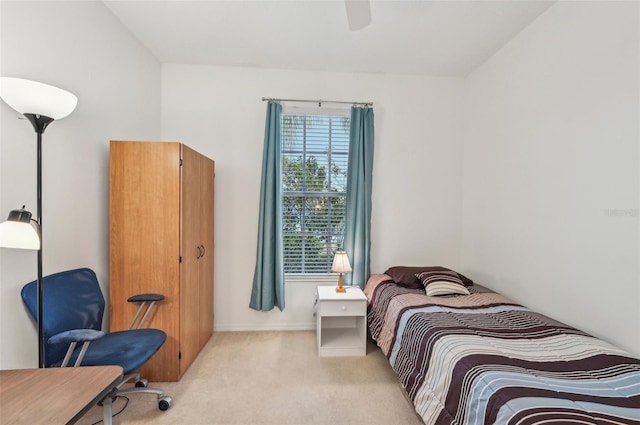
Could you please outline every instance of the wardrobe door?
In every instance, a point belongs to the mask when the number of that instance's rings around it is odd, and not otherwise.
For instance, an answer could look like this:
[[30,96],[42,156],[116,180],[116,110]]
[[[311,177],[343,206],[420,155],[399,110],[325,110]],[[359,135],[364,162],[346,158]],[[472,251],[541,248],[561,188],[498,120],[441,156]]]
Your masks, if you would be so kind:
[[153,381],[170,381],[178,379],[178,363],[179,347],[178,340],[179,286],[179,266],[180,148],[180,143],[112,141],[110,147],[110,275],[109,287],[110,331],[126,330],[137,309],[137,304],[126,302],[130,296],[145,293],[160,293],[165,295],[165,300],[157,304],[144,326],[165,330],[168,337],[164,345],[140,371],[146,378]]
[[213,332],[214,310],[213,311],[214,293],[214,193],[215,165],[214,161],[201,155],[200,180],[200,225],[201,231],[200,235],[204,253],[200,260],[199,272],[200,304],[199,346],[202,348],[210,338]]
[[180,265],[180,374],[184,373],[199,353],[199,312],[200,306],[199,269],[203,252],[200,232],[200,154],[182,144],[181,189],[181,253],[182,261]]

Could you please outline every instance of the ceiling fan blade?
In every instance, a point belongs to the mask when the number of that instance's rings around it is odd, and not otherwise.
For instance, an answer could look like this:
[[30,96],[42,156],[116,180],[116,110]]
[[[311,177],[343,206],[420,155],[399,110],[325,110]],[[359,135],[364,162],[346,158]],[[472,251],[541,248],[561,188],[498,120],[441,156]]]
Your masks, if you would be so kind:
[[363,29],[371,23],[370,0],[345,0],[346,11],[350,30],[355,31]]

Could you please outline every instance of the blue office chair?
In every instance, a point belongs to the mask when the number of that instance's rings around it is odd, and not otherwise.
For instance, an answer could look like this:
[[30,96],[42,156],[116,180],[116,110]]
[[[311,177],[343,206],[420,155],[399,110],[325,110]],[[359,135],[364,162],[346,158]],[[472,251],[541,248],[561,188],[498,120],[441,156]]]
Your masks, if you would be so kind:
[[[111,397],[139,392],[157,394],[159,410],[167,410],[173,403],[171,396],[165,396],[162,390],[148,387],[148,382],[140,377],[136,370],[146,363],[160,348],[166,340],[166,333],[157,329],[143,329],[141,326],[156,302],[163,300],[164,296],[157,294],[145,294],[132,297],[127,301],[141,303],[139,308],[128,330],[108,333],[101,332],[105,301],[95,273],[87,267],[49,275],[43,278],[43,324],[44,338],[47,343],[45,347],[45,367],[64,367],[70,364],[77,366],[95,366],[114,365],[123,367],[124,378],[116,387],[117,392]],[[33,281],[24,286],[21,293],[23,301],[33,319],[37,321],[37,282]],[[147,309],[137,328],[132,329],[145,305]],[[132,380],[136,382],[132,388],[121,389],[123,385]],[[82,346],[75,346],[80,342]]]

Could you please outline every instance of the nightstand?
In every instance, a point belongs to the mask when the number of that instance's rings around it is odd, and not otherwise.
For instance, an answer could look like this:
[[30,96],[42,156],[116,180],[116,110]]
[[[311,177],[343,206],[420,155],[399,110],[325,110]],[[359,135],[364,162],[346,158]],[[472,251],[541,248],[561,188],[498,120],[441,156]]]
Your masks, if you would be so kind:
[[337,293],[334,286],[317,286],[317,343],[319,356],[366,356],[366,336],[367,324],[366,320],[367,310],[367,299],[362,290],[356,286],[347,287],[346,293]]

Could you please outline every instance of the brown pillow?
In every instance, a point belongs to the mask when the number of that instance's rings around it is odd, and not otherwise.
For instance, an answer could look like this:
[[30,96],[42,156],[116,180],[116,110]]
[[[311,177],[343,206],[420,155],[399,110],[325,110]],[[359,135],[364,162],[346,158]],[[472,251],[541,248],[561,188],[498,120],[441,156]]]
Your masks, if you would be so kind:
[[424,288],[421,282],[415,275],[423,272],[440,271],[454,271],[466,287],[473,286],[473,281],[465,276],[448,268],[440,266],[394,266],[387,269],[384,273],[392,278],[397,285],[415,289]]

